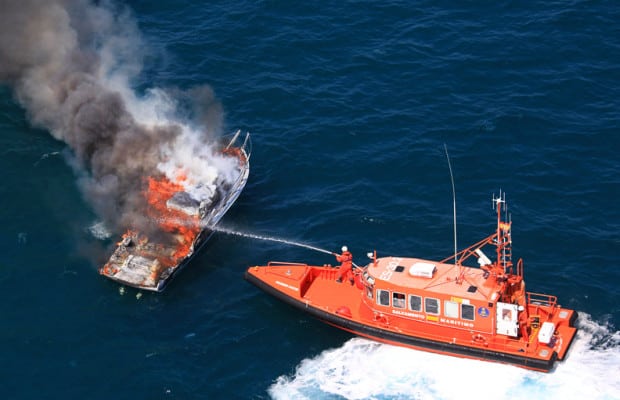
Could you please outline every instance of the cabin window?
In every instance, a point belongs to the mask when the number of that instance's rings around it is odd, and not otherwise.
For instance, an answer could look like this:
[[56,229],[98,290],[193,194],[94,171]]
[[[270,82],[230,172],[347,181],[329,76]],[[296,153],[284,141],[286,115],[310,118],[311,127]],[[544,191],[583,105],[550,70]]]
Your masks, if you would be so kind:
[[398,308],[405,308],[406,302],[406,298],[405,294],[393,292],[393,297],[392,304],[393,302],[393,307]]
[[389,306],[390,304],[390,292],[385,290],[377,290],[377,303],[380,305],[385,306]]
[[435,315],[439,314],[439,303],[438,299],[432,298],[425,298],[425,312],[429,314],[435,314]]
[[372,287],[368,286],[366,288],[366,294],[369,299],[372,299],[373,297],[373,292]]
[[474,309],[475,308],[473,305],[465,304],[461,304],[461,313],[462,319],[466,320],[470,320],[473,321],[474,319],[474,314],[475,316]]
[[444,306],[444,313],[446,317],[453,318],[458,318],[459,312],[459,303],[452,301],[445,301]]
[[410,295],[409,298],[409,306],[410,310],[415,311],[422,311],[422,298],[419,296],[414,295]]

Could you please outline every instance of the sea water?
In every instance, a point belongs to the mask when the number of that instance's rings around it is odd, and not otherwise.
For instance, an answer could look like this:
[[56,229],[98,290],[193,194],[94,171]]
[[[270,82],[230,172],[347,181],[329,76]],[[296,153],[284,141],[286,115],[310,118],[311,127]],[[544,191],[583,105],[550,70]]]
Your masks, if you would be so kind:
[[[81,179],[88,178],[64,143],[53,138],[47,128],[34,123],[9,86],[0,87],[2,196],[0,244],[2,375],[0,393],[4,398],[175,399],[233,398],[364,399],[566,398],[619,399],[619,327],[620,181],[620,85],[617,23],[620,11],[614,2],[495,2],[490,4],[419,2],[216,2],[132,0],[113,3],[142,38],[140,61],[131,86],[138,98],[154,87],[174,92],[206,85],[214,91],[214,105],[223,112],[221,131],[250,130],[253,144],[250,178],[243,193],[221,222],[225,228],[285,240],[281,242],[217,233],[163,294],[141,293],[101,277],[97,272],[122,232],[110,232],[80,190]],[[561,305],[578,311],[580,331],[566,360],[548,375],[502,365],[419,352],[360,339],[304,315],[255,288],[243,279],[245,268],[275,260],[319,264],[333,262],[333,256],[314,250],[348,247],[359,264],[366,253],[442,259],[453,253],[452,189],[443,145],[448,146],[456,191],[459,248],[479,240],[494,231],[493,193],[505,192],[513,225],[513,257],[523,257],[528,290],[556,295]]]

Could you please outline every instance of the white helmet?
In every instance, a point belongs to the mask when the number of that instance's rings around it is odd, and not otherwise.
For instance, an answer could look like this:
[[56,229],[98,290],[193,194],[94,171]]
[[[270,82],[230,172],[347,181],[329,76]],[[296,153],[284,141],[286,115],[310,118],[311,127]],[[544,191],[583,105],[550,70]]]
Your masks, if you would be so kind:
[[342,249],[341,247],[342,252],[344,252],[348,251],[348,250],[347,246],[342,246]]

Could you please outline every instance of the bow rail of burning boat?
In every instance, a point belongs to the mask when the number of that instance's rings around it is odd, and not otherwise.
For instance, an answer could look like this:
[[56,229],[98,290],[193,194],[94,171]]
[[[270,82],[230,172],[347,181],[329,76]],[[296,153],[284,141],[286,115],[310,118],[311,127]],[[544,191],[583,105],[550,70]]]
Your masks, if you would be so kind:
[[243,134],[239,130],[232,135],[226,136],[219,142],[219,150],[223,156],[236,159],[236,178],[230,183],[218,175],[213,196],[206,201],[201,201],[194,198],[179,185],[164,178],[154,179],[149,178],[149,185],[146,194],[151,219],[160,221],[161,234],[158,233],[158,240],[152,239],[144,233],[130,229],[123,235],[107,263],[99,270],[100,274],[119,283],[140,289],[161,292],[178,272],[183,269],[206,242],[212,233],[213,229],[238,198],[245,186],[249,176],[249,163],[252,147],[249,133]]
[[228,145],[224,148],[224,152],[238,153],[236,156],[240,158],[241,166],[239,176],[235,182],[228,191],[223,202],[223,207],[214,208],[208,211],[208,214],[203,218],[207,224],[202,226],[206,228],[215,226],[233,204],[240,195],[246,185],[249,175],[249,160],[252,148],[249,132],[244,135],[241,143],[240,138],[241,131],[237,130],[228,143]]

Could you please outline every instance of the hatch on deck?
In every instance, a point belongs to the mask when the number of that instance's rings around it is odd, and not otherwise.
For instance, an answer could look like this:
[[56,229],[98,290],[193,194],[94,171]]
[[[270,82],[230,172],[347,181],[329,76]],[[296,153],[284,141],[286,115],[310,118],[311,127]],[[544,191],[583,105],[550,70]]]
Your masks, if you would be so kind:
[[436,270],[436,266],[432,263],[420,262],[415,262],[409,269],[409,274],[412,276],[432,278]]

